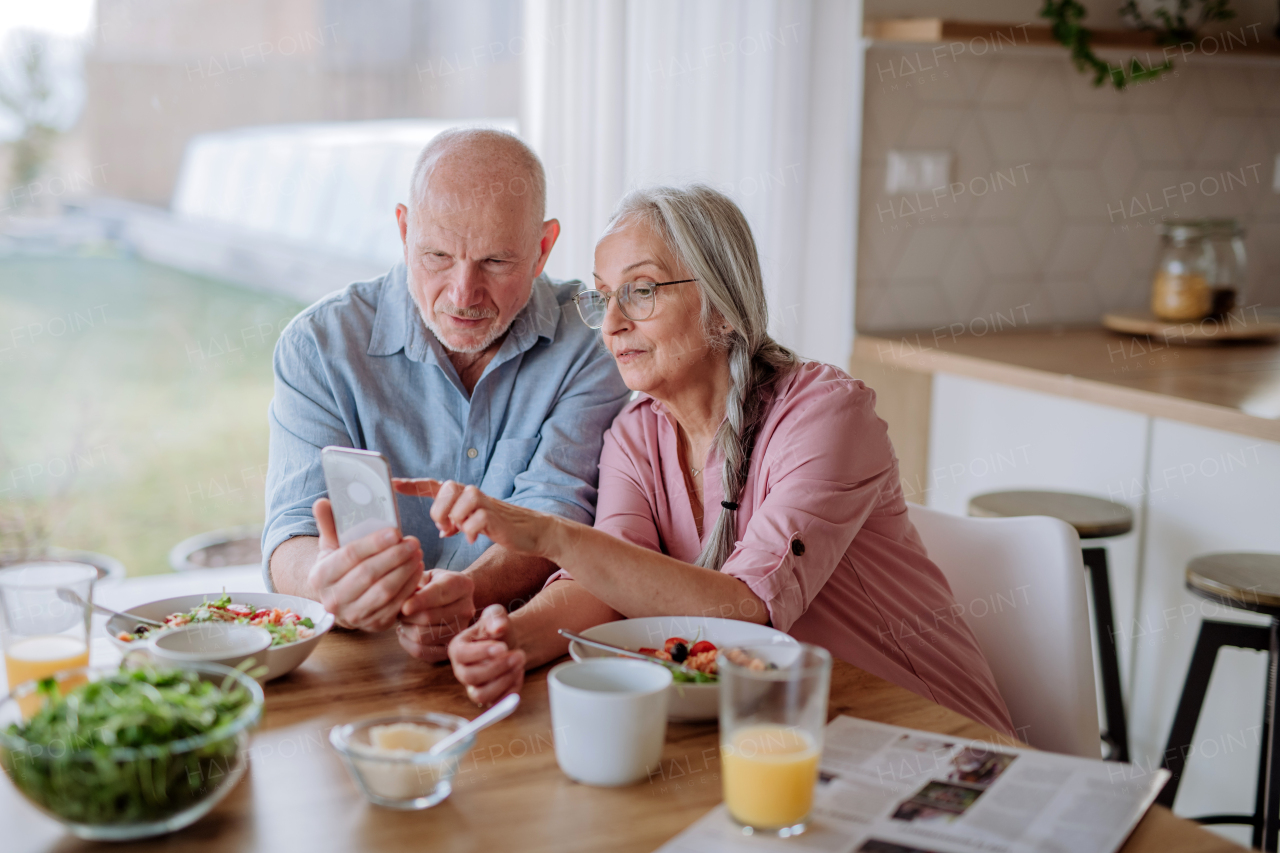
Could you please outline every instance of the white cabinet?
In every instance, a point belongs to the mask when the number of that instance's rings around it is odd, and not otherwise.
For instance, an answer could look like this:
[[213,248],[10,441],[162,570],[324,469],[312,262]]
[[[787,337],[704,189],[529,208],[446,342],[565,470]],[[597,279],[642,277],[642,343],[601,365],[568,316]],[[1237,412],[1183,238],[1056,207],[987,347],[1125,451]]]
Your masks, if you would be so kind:
[[[915,501],[925,489],[929,507],[964,515],[969,497],[980,492],[1019,488],[1063,490],[1094,494],[1127,504],[1135,512],[1135,532],[1107,541],[1133,759],[1153,768],[1159,765],[1199,627],[1204,617],[1265,624],[1266,619],[1216,606],[1184,591],[1185,564],[1194,556],[1215,551],[1280,551],[1280,444],[1083,402],[945,374],[934,374],[927,482],[903,484]],[[1186,815],[1252,811],[1265,680],[1265,654],[1228,648],[1221,653],[1176,805],[1178,813]]]
[[[928,506],[963,516],[970,498],[977,493],[1013,489],[1057,490],[1091,494],[1128,504],[1135,513],[1135,531],[1140,530],[1142,506],[1121,494],[1129,482],[1143,478],[1148,418],[1126,411],[947,374],[934,375],[929,451]],[[1135,614],[1139,537],[1136,532],[1097,543],[1106,546],[1117,625],[1129,623]],[[1128,685],[1131,663],[1128,647],[1119,648],[1122,682]],[[920,487],[910,483],[903,485],[909,491]]]
[[[1132,682],[1131,727],[1137,752],[1158,765],[1202,618],[1267,624],[1267,619],[1213,604],[1185,591],[1185,566],[1193,556],[1218,551],[1280,551],[1280,444],[1161,419],[1154,419],[1148,477],[1132,485],[1147,505],[1147,522],[1137,621],[1128,628],[1136,662]],[[1252,811],[1266,674],[1266,654],[1227,648],[1220,653],[1175,809],[1188,815]]]

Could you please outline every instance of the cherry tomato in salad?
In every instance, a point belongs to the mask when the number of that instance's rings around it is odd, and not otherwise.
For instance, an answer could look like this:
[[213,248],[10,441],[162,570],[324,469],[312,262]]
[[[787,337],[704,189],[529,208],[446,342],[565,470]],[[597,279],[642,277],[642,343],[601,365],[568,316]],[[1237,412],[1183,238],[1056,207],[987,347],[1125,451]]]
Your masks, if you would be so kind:
[[717,647],[708,641],[703,640],[696,643],[689,649],[689,654],[692,656],[701,654],[710,651],[717,651]]

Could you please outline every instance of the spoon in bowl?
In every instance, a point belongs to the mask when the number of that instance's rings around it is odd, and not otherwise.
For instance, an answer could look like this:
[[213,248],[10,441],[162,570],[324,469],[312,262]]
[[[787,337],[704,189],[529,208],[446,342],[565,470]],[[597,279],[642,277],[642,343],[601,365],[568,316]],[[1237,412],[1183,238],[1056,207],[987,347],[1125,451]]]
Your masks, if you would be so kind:
[[436,743],[428,751],[428,755],[437,755],[441,754],[457,743],[507,717],[515,710],[520,703],[520,698],[518,694],[512,693],[505,697],[479,716]]
[[558,633],[567,639],[585,646],[612,652],[620,656],[662,665],[676,671],[695,676],[700,674],[706,675],[681,663],[667,661],[638,652],[600,641],[589,639],[579,634],[563,629],[559,629]]
[[58,596],[65,601],[82,607],[87,606],[100,613],[105,615],[124,618],[153,628],[163,628],[168,627],[163,623],[135,615],[114,610],[96,603],[86,602],[72,589],[58,589]]

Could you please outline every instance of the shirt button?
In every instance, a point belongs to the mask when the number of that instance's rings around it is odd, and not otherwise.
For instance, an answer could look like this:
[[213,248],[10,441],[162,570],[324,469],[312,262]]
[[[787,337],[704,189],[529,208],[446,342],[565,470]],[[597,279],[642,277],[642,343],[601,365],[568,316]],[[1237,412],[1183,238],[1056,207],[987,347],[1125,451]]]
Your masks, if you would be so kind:
[[473,447],[468,449],[466,453],[468,457],[473,459],[477,457],[478,453],[477,449]]
[[803,541],[796,537],[791,543],[791,550],[794,555],[798,557],[803,555],[805,551],[805,547]]

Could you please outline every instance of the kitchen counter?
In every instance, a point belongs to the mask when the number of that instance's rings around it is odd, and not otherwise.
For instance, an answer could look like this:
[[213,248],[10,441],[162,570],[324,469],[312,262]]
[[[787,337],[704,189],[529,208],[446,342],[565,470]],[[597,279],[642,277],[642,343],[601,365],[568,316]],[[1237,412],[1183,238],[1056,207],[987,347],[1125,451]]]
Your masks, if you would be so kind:
[[1252,437],[1280,441],[1280,344],[1175,345],[1147,338],[1116,334],[1097,327],[1043,327],[974,334],[965,330],[955,334],[948,329],[891,333],[858,334],[854,347],[855,361],[926,373],[942,372],[1072,398]]
[[[979,334],[958,325],[921,332],[859,334],[850,371],[877,391],[876,412],[886,421],[897,456],[904,497],[941,511],[964,516],[974,495],[1005,490],[1044,490],[1093,495],[1126,504],[1135,514],[1133,532],[1105,541],[1132,755],[1143,766],[1159,766],[1202,618],[1241,618],[1207,609],[1184,589],[1185,565],[1199,555],[1221,551],[1280,552],[1280,530],[1274,519],[1280,500],[1280,346],[1269,344],[1190,346],[1113,333],[1098,327],[1029,327]],[[1196,731],[1197,743],[1216,743],[1257,728],[1267,674],[1265,659],[1223,656],[1214,672],[1214,685]],[[1256,740],[1249,747],[1193,764],[1178,793],[1180,814],[1241,813],[1252,808],[1257,760]]]
[[[899,462],[900,481],[905,498],[954,515],[965,515],[974,495],[1005,490],[1041,490],[1093,495],[1126,504],[1134,513],[1134,531],[1105,541],[1132,755],[1144,768],[1161,763],[1202,618],[1241,620],[1242,614],[1204,604],[1185,590],[1185,566],[1194,557],[1220,551],[1280,552],[1280,527],[1274,523],[1280,488],[1280,346],[1273,344],[1185,346],[1114,334],[1098,327],[1010,328],[982,335],[958,326],[925,332],[862,334],[857,337],[850,372],[877,391],[876,411],[886,422]],[[1267,677],[1265,655],[1220,656],[1209,696],[1196,730],[1197,744],[1218,745],[1257,729]],[[1177,795],[1180,814],[1243,813],[1254,805],[1257,740],[1246,749],[1220,749],[1215,760],[1193,761]]]

